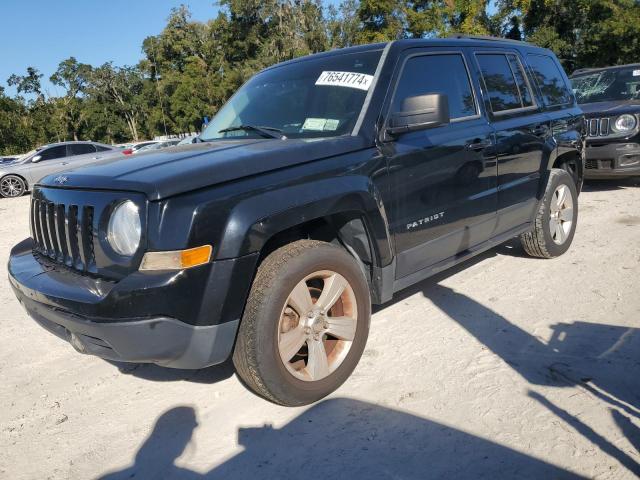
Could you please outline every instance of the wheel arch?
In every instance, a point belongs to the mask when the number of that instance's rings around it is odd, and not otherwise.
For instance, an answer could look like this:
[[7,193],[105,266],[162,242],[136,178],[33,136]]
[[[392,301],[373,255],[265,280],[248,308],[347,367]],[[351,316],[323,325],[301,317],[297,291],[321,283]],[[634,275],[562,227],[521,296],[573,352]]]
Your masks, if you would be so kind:
[[[584,178],[584,167],[581,154],[579,151],[568,151],[558,156],[554,161],[551,168],[560,168],[566,171],[574,177],[578,194],[580,193]],[[573,162],[577,171],[573,172],[568,166]]]
[[[271,192],[247,200],[236,207],[231,214],[221,242],[222,248],[218,255],[223,258],[238,256],[259,252],[260,261],[281,246],[299,239],[310,239],[324,241],[342,246],[358,261],[365,275],[372,284],[372,297],[376,299],[376,291],[381,290],[375,280],[381,276],[375,273],[391,264],[393,256],[391,240],[385,210],[375,188],[365,176],[348,180],[338,178],[304,185],[305,195],[300,195],[299,186]],[[313,198],[304,202],[298,200],[310,197],[309,192],[313,192]],[[290,200],[283,203],[282,199]]]

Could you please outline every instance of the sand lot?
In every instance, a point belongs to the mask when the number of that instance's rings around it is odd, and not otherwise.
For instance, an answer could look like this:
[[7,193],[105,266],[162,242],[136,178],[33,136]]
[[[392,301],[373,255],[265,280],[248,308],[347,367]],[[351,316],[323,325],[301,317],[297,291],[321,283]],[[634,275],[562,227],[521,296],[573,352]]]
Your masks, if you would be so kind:
[[451,478],[574,478],[623,479],[640,477],[640,181],[591,184],[581,196],[578,228],[572,249],[558,260],[527,259],[516,240],[405,291],[374,314],[368,346],[352,378],[329,398],[310,407],[292,409],[275,406],[251,394],[240,383],[229,365],[198,371],[174,371],[150,365],[118,365],[76,353],[72,347],[35,325],[16,301],[5,276],[9,247],[28,235],[28,197],[0,202],[0,479],[182,478],[265,479],[311,478],[396,479]]

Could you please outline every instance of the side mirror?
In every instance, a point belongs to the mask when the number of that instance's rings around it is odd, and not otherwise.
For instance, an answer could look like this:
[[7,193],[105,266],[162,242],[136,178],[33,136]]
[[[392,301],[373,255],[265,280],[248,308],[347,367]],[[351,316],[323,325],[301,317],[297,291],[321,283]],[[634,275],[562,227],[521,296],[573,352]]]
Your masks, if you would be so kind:
[[36,163],[40,161],[42,158],[42,156],[41,155],[37,155],[33,157],[31,161],[32,163]]
[[444,94],[437,93],[408,97],[402,101],[401,111],[392,113],[386,132],[392,135],[396,135],[408,132],[432,128],[450,123],[450,118],[448,102],[448,97]]

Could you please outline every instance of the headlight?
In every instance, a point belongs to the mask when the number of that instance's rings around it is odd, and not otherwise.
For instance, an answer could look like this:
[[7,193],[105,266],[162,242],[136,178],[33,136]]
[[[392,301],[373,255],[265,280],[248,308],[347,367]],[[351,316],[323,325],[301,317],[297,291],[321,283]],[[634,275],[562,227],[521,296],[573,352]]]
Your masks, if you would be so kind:
[[131,256],[135,254],[140,244],[141,236],[141,222],[138,208],[132,201],[128,200],[119,204],[114,210],[109,221],[107,236],[108,241],[112,248],[119,254],[125,256]]
[[619,132],[627,132],[632,130],[636,128],[637,122],[636,117],[632,115],[628,114],[623,114],[616,119],[614,126],[615,130]]

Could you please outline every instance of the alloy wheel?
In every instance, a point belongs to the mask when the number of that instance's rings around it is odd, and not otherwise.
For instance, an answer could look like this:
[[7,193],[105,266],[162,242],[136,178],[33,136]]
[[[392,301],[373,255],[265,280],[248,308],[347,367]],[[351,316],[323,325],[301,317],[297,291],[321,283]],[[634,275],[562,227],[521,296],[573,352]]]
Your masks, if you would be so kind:
[[324,270],[310,274],[297,284],[291,292],[282,310],[278,326],[278,348],[281,359],[288,371],[297,378],[304,381],[317,381],[327,377],[340,366],[351,348],[356,333],[358,313],[354,291],[345,278],[336,272]]
[[21,179],[14,176],[6,176],[0,183],[0,193],[2,193],[2,196],[9,198],[17,197],[21,196],[24,192],[24,184]]
[[560,184],[555,190],[551,200],[550,207],[549,230],[551,237],[556,244],[561,245],[566,241],[571,231],[573,223],[573,197],[569,188],[565,184]]

